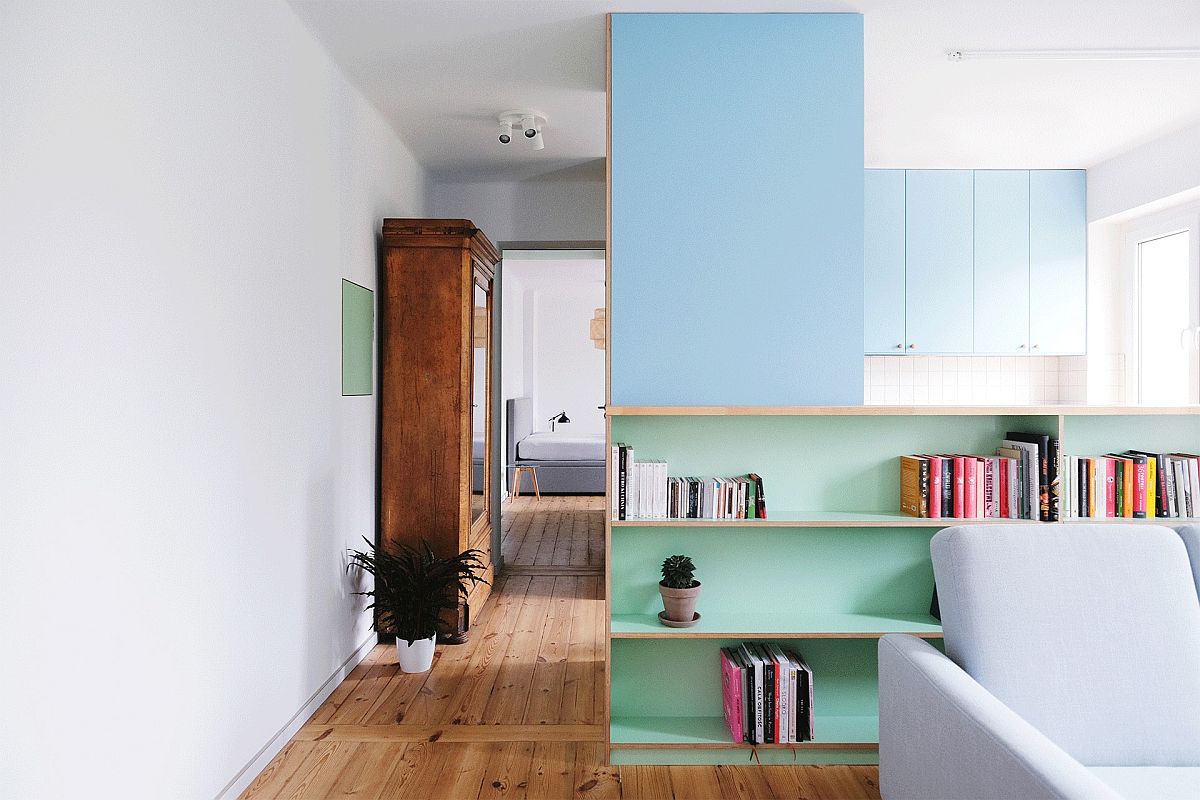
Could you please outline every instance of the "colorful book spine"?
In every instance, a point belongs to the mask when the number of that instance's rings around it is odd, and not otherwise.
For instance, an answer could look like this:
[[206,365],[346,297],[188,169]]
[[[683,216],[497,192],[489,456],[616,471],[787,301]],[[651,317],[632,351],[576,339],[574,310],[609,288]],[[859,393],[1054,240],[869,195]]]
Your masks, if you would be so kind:
[[722,648],[720,652],[720,664],[722,680],[724,717],[731,734],[732,742],[744,742],[745,734],[743,727],[743,712],[744,704],[742,694],[743,681],[741,669],[736,662],[731,649]]

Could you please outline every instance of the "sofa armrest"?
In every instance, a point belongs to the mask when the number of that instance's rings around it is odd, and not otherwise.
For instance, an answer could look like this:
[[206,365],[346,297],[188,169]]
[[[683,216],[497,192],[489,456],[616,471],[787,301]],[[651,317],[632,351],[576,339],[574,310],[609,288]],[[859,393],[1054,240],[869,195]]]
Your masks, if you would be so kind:
[[969,798],[975,800],[1053,798],[1057,800],[1119,800],[1119,796],[1086,768],[988,692],[940,651],[915,636],[892,634],[879,641],[880,790],[885,800],[946,800]]

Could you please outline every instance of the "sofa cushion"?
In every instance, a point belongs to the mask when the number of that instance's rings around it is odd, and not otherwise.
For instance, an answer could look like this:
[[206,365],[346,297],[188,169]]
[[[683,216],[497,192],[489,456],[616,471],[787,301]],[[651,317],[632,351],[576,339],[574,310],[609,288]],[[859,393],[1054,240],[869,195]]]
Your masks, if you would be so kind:
[[1014,524],[962,526],[938,532],[931,544],[947,654],[994,695],[1082,763],[1091,766],[1200,765],[1200,607],[1184,542],[1169,528],[1138,524],[1075,524],[1040,526]]
[[1166,767],[1145,766],[1141,767],[1093,767],[1090,771],[1127,800],[1194,800],[1200,796],[1200,767]]

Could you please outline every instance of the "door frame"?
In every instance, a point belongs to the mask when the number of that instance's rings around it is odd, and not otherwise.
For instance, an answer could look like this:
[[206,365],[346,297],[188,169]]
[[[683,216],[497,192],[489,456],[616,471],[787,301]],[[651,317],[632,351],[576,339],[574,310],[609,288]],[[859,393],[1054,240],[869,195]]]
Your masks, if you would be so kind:
[[491,485],[492,547],[492,557],[497,573],[503,568],[502,539],[502,505],[507,477],[507,466],[505,462],[505,437],[500,435],[500,422],[506,420],[502,387],[503,340],[502,336],[504,308],[504,262],[506,255],[518,251],[591,250],[605,252],[608,244],[602,240],[590,240],[524,241],[497,241],[501,258],[496,267],[493,289],[492,339],[496,354],[492,366],[492,381],[497,390],[492,393],[492,411],[495,429],[489,456],[493,466]]

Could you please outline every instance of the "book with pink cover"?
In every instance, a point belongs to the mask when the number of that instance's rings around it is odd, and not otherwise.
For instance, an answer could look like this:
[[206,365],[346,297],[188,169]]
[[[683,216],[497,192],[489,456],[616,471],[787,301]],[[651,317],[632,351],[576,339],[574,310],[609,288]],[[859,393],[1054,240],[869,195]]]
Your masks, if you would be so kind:
[[720,652],[720,659],[722,682],[724,717],[734,742],[744,742],[744,733],[742,725],[742,681],[740,669],[730,656],[724,647]]

